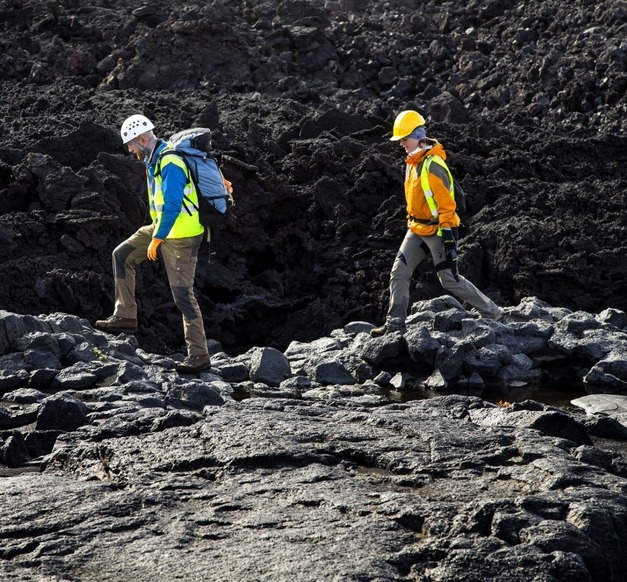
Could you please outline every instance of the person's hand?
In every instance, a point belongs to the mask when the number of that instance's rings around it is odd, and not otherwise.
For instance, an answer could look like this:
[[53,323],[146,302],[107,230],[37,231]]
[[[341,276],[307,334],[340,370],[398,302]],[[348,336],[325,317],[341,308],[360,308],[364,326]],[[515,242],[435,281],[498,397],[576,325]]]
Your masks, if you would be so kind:
[[442,240],[444,247],[446,257],[455,258],[457,255],[457,244],[456,239],[453,232],[451,228],[442,228]]
[[233,193],[233,189],[232,184],[229,180],[225,179],[224,180],[224,184],[228,193],[231,194]]
[[153,261],[157,260],[157,252],[158,248],[163,241],[162,239],[153,238],[147,250],[147,255],[148,259]]
[[457,244],[455,232],[453,232],[451,228],[442,228],[442,241],[444,248],[446,258],[449,262],[453,275],[456,281],[460,280],[458,272],[457,263],[458,259]]

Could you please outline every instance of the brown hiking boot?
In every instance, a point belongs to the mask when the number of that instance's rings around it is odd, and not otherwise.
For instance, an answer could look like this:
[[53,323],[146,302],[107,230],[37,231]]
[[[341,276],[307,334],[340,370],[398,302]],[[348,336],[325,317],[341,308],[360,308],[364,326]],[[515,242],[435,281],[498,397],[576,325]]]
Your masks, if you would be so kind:
[[137,319],[125,318],[113,315],[108,318],[103,320],[99,320],[95,322],[95,327],[103,331],[111,333],[127,333],[134,334],[137,330]]
[[379,337],[392,332],[398,331],[402,333],[406,332],[406,327],[405,322],[398,318],[392,318],[387,320],[384,324],[378,327],[373,328],[370,332],[372,337]]
[[207,371],[211,369],[210,354],[203,355],[187,356],[182,362],[176,365],[176,371],[182,374],[194,374],[203,371]]

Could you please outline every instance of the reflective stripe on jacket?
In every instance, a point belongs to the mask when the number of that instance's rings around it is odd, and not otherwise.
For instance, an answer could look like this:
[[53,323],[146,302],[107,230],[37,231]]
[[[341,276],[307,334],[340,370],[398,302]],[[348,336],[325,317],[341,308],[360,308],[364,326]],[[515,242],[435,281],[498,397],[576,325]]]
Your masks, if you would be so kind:
[[[454,228],[460,226],[460,219],[456,213],[456,205],[454,199],[454,187],[451,174],[445,162],[446,154],[442,145],[435,141],[430,149],[421,151],[408,157],[406,161],[405,190],[409,228],[416,234],[420,236],[429,236],[441,233],[441,228],[446,227]],[[420,175],[416,174],[420,169]]]
[[[189,176],[189,172],[183,160],[177,155],[161,155],[165,147],[160,147],[155,151],[153,164],[149,167],[148,176],[148,191],[150,215],[155,225],[155,234],[157,238],[163,237],[172,239],[192,237],[203,233],[205,229],[199,221],[197,193]],[[170,205],[170,212],[174,204],[178,213],[170,228],[161,229],[163,217],[168,205]],[[168,187],[168,180],[164,178],[164,173],[168,175],[167,166],[179,168],[185,178],[185,185],[182,180],[171,180]],[[158,172],[156,167],[158,162],[161,165]],[[185,200],[185,196],[190,202]]]

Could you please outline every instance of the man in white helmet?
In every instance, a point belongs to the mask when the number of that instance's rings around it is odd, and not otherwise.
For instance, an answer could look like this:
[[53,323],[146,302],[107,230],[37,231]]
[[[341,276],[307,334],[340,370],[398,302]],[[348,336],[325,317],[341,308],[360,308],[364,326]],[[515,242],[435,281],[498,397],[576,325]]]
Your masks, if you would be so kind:
[[198,253],[206,229],[199,222],[198,209],[198,197],[184,162],[176,155],[160,155],[167,145],[165,141],[155,136],[153,123],[145,116],[136,114],[126,119],[121,128],[121,138],[127,149],[145,164],[147,172],[148,202],[152,223],[139,229],[131,236],[114,249],[112,255],[115,286],[115,304],[113,316],[96,322],[95,326],[104,331],[135,333],[137,328],[137,304],[135,298],[135,284],[136,266],[147,259],[155,261],[160,251],[164,263],[174,302],[182,314],[184,334],[188,355],[176,368],[181,373],[195,373],[211,368],[202,315],[193,290]]
[[409,300],[410,278],[417,267],[430,253],[439,280],[443,288],[474,307],[481,316],[499,320],[502,316],[502,310],[489,298],[457,272],[457,228],[460,224],[460,219],[456,212],[453,178],[445,162],[446,154],[441,144],[436,140],[427,138],[424,118],[416,110],[405,110],[395,118],[391,140],[399,142],[406,152],[405,194],[407,213],[407,232],[395,259],[390,276],[390,293],[388,313],[384,324],[371,330],[371,336],[380,336],[393,331],[404,332]]

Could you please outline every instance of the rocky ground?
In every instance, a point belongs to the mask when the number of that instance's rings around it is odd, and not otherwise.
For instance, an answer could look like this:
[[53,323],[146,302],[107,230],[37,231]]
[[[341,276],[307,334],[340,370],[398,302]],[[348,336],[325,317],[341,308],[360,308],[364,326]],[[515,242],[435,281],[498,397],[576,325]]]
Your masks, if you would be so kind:
[[[272,580],[502,580],[625,580],[626,531],[624,426],[599,416],[581,417],[531,401],[499,406],[474,396],[450,396],[413,402],[389,401],[390,391],[406,389],[406,367],[427,366],[428,390],[445,391],[466,380],[467,393],[484,388],[471,374],[524,388],[559,372],[545,361],[566,363],[566,381],[597,391],[624,393],[627,295],[624,254],[627,145],[627,3],[623,1],[438,2],[338,0],[140,2],[0,0],[0,302],[5,334],[0,333],[0,449],[6,472],[1,493],[6,511],[0,521],[0,571],[6,580],[68,581],[178,579]],[[222,168],[235,187],[236,215],[220,233],[217,254],[210,259],[206,248],[198,270],[197,293],[217,359],[215,373],[200,379],[178,379],[170,370],[181,354],[182,331],[161,264],[145,264],[138,279],[140,330],[136,339],[104,337],[89,325],[112,311],[111,250],[146,220],[143,168],[122,150],[118,131],[123,119],[138,111],[152,118],[163,137],[189,126],[210,126]],[[413,281],[413,332],[326,361],[328,347],[385,316],[388,272],[404,233],[402,150],[388,140],[395,114],[412,106],[428,117],[428,133],[444,142],[452,169],[469,196],[459,269],[514,316],[504,324],[478,325],[448,298],[433,313],[422,304],[442,294],[429,265],[421,266]],[[283,384],[254,375],[256,356],[270,353],[299,370]],[[316,366],[296,366],[302,346],[321,352]],[[433,360],[416,362],[425,345]]]
[[[625,580],[627,550],[627,415],[614,416],[608,403],[625,405],[626,396],[584,397],[587,414],[568,412],[524,398],[519,403],[491,402],[479,397],[491,373],[509,381],[524,394],[532,379],[550,351],[579,365],[618,341],[623,343],[590,370],[585,381],[596,389],[602,376],[627,378],[624,353],[627,334],[587,313],[567,314],[530,301],[507,317],[519,319],[506,324],[460,317],[461,305],[443,309],[445,296],[418,308],[405,336],[370,338],[368,322],[354,322],[310,343],[293,342],[284,354],[272,347],[254,348],[236,358],[214,349],[213,369],[196,377],[176,375],[172,358],[144,352],[132,335],[114,337],[94,330],[86,320],[62,313],[36,317],[0,312],[0,500],[5,510],[0,516],[0,576],[3,580],[96,582],[136,580],[305,581],[331,580],[426,581]],[[437,366],[425,385],[435,398],[407,401],[412,382],[407,372],[389,373],[402,359],[426,371],[430,353]],[[445,395],[455,385],[463,395]]]

